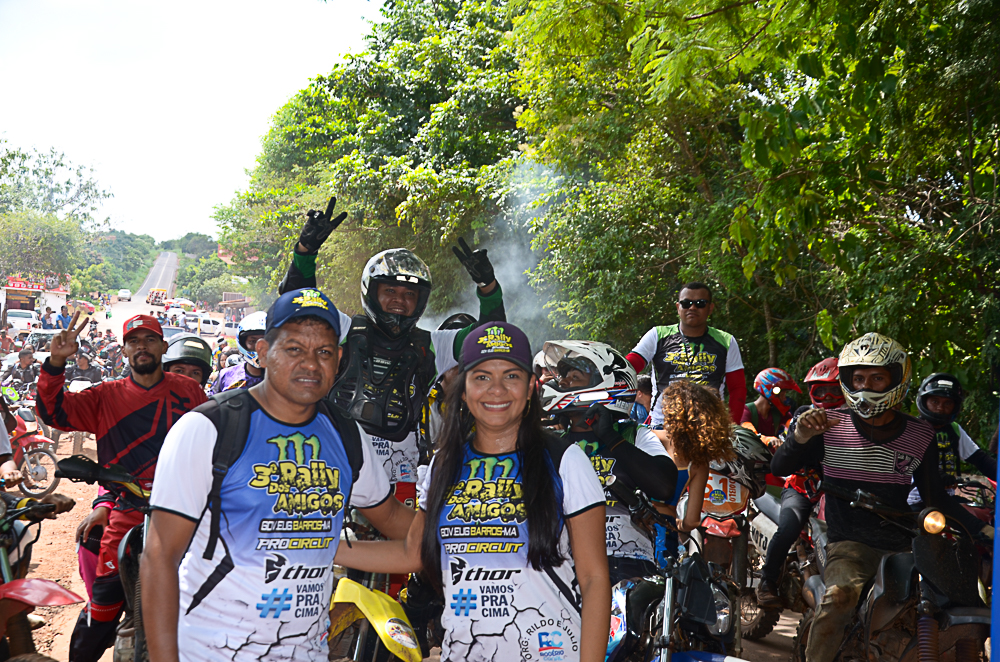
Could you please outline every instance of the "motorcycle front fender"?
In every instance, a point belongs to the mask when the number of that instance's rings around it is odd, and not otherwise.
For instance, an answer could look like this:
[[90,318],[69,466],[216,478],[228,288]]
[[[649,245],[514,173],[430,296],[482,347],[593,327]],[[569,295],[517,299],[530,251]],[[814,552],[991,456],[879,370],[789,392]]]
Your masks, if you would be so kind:
[[63,606],[83,602],[83,598],[59,585],[52,580],[37,579],[19,579],[0,585],[0,600],[12,600],[21,602],[31,606]]
[[[371,590],[352,580],[342,577],[338,582],[331,604],[332,618],[330,637],[334,636],[363,615],[374,629],[383,643],[392,655],[408,662],[420,662],[422,658],[420,647],[416,636],[402,606],[384,593]],[[346,605],[353,607],[344,611]]]
[[40,434],[34,434],[19,438],[18,441],[26,453],[36,449],[51,450],[54,446],[54,441]]

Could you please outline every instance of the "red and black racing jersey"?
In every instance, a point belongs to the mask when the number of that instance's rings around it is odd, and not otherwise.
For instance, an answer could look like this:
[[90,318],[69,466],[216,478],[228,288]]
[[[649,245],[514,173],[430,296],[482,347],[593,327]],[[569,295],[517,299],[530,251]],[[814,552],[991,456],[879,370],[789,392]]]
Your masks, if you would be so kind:
[[181,375],[165,373],[162,381],[147,390],[130,377],[101,383],[79,393],[64,392],[64,369],[53,367],[47,359],[42,368],[38,385],[37,410],[43,421],[59,429],[90,432],[96,436],[98,460],[103,466],[119,465],[135,477],[143,479],[143,488],[151,485],[158,456],[168,430],[183,414],[208,400],[198,382]]

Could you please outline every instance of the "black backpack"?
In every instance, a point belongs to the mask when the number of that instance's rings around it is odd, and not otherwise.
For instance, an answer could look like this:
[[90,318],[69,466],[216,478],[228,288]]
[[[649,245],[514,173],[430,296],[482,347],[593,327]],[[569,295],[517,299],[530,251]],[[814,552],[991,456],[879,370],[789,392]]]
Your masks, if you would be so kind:
[[[246,389],[234,389],[213,396],[206,402],[193,410],[205,415],[215,426],[218,434],[213,453],[213,480],[206,507],[211,513],[209,536],[203,558],[209,561],[214,557],[217,542],[221,540],[226,553],[220,564],[209,576],[193,597],[188,613],[196,607],[222,580],[235,566],[225,542],[220,536],[221,502],[221,487],[230,467],[239,459],[247,442],[253,405],[252,397]],[[363,454],[360,434],[356,423],[326,401],[320,401],[318,405],[321,414],[326,415],[341,436],[352,473],[352,487],[358,479],[363,462]],[[350,499],[350,489],[345,496],[345,509]]]

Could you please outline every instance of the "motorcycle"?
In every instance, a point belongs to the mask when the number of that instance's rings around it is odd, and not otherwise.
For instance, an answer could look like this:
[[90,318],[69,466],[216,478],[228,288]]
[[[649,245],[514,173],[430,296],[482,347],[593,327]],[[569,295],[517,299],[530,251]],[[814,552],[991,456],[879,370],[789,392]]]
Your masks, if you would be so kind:
[[744,638],[754,641],[767,637],[779,621],[782,611],[786,609],[804,614],[810,609],[815,609],[815,582],[821,579],[822,566],[827,538],[825,522],[813,516],[785,559],[780,580],[776,588],[783,605],[778,608],[761,608],[757,603],[754,590],[759,582],[762,565],[771,541],[777,530],[781,507],[780,500],[766,493],[750,503],[750,534],[749,565],[751,577],[751,590],[745,593],[741,605]]
[[[402,605],[387,594],[389,587],[388,576],[349,570],[339,575],[331,602],[330,625],[328,636],[331,658],[346,657],[351,660],[383,662],[390,659],[418,662],[423,658],[419,640]],[[376,539],[377,533],[364,517],[352,509],[350,521],[346,522],[341,537],[341,544],[348,544],[359,539]]]
[[[990,631],[990,611],[983,602],[978,574],[980,561],[973,537],[960,524],[952,523],[942,512],[927,508],[919,513],[899,511],[886,506],[874,496],[861,490],[851,491],[829,485],[821,485],[821,490],[831,497],[847,500],[852,508],[863,509],[879,516],[891,525],[905,529],[912,537],[911,551],[889,554],[882,558],[876,574],[863,593],[835,659],[842,660],[878,660],[888,662],[922,662],[933,660],[978,661]],[[801,619],[793,646],[792,662],[804,661],[815,611],[813,606]],[[815,605],[825,593],[825,586],[818,575],[810,578],[811,604]]]
[[141,588],[139,570],[144,540],[149,524],[150,509],[148,503],[150,492],[142,487],[136,479],[118,466],[104,467],[83,455],[75,455],[58,462],[57,476],[67,478],[74,482],[97,483],[122,497],[127,504],[144,514],[143,522],[135,526],[123,537],[118,550],[119,574],[126,598],[124,619],[118,627],[113,656],[114,662],[148,662],[149,658],[145,643],[141,606]]
[[[727,574],[735,586],[739,597],[740,613],[733,649],[737,655],[741,654],[744,629],[754,630],[757,626],[750,600],[755,604],[750,553],[750,532],[749,519],[745,514],[752,499],[765,493],[771,453],[759,436],[751,430],[740,426],[732,426],[733,448],[736,454],[733,460],[710,463],[709,475],[701,505],[702,520],[700,529],[691,533],[706,561],[727,569]],[[677,506],[679,516],[688,506],[690,498]]]
[[[39,578],[26,578],[30,564],[31,549],[41,533],[40,520],[50,513],[66,511],[70,508],[60,509],[56,504],[39,502],[32,499],[19,499],[8,493],[0,493],[0,660],[24,662],[55,662],[50,658],[37,655],[27,614],[39,606],[64,606],[83,602],[82,598],[53,581]],[[32,533],[31,528],[37,525],[38,529]]]
[[[659,576],[625,579],[612,587],[612,608],[606,662],[645,661],[656,659],[660,662],[685,662],[692,660],[718,662],[738,660],[725,654],[736,638],[736,625],[733,618],[736,604],[736,588],[721,567],[707,560],[697,551],[689,553],[685,551],[677,558],[669,557]],[[654,509],[641,491],[631,492],[610,476],[604,487],[616,499],[628,507],[635,523],[656,543],[655,524],[671,528],[671,523]]]
[[28,389],[22,385],[22,390],[13,385],[4,388],[3,393],[12,414],[17,422],[15,430],[9,435],[14,460],[24,477],[18,489],[27,497],[40,498],[55,491],[60,481],[55,475],[56,469],[55,442],[40,431],[40,426],[32,407],[35,401],[27,399]]

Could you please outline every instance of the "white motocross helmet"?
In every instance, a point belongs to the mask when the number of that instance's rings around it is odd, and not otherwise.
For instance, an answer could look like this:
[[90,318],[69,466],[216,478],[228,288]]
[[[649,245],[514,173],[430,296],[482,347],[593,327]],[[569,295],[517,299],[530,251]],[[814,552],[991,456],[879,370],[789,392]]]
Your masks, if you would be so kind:
[[[892,408],[904,399],[908,391],[911,378],[911,363],[907,353],[899,343],[892,339],[877,333],[868,333],[844,346],[838,360],[839,378],[847,406],[863,418],[870,419]],[[889,389],[880,393],[872,391],[854,391],[852,379],[855,369],[860,367],[884,367],[890,371],[892,381]]]
[[545,366],[555,377],[542,386],[541,393],[542,408],[549,413],[568,413],[584,411],[594,404],[599,403],[624,417],[628,416],[634,402],[637,390],[637,377],[634,369],[621,353],[607,344],[598,342],[565,340],[544,342],[543,349]]
[[238,334],[237,338],[239,351],[246,363],[256,368],[259,368],[258,357],[257,352],[247,348],[246,343],[248,335],[257,333],[264,334],[266,326],[266,312],[262,311],[257,311],[243,318],[238,327]]

